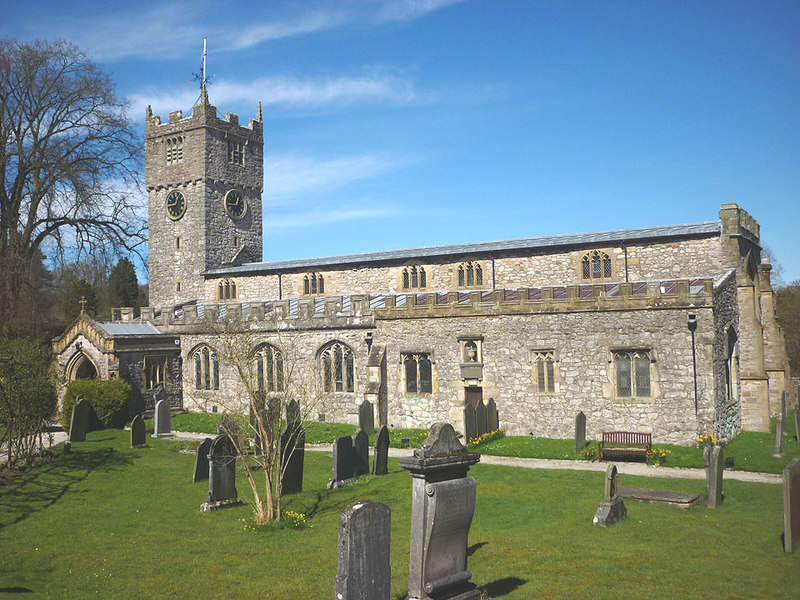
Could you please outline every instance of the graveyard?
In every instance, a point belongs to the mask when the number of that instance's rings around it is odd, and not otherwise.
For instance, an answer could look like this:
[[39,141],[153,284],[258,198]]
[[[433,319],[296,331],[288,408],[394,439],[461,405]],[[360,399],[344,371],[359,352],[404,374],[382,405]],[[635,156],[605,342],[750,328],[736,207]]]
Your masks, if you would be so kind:
[[[147,447],[131,448],[131,432],[111,429],[87,432],[85,441],[74,442],[69,453],[56,446],[54,459],[0,485],[0,592],[28,591],[53,597],[240,597],[324,599],[332,597],[337,573],[337,537],[340,512],[356,501],[376,501],[391,508],[391,599],[404,598],[408,592],[412,491],[412,476],[390,457],[386,476],[364,475],[341,487],[328,489],[331,478],[331,451],[306,451],[303,492],[286,495],[284,510],[293,512],[281,524],[255,528],[241,469],[236,469],[237,486],[244,505],[207,513],[199,511],[209,492],[208,481],[191,482],[195,455],[188,444],[147,434]],[[778,484],[724,480],[724,502],[715,509],[705,506],[706,481],[619,475],[619,485],[699,494],[703,501],[689,509],[625,500],[628,517],[607,527],[596,527],[591,522],[604,496],[606,473],[514,468],[477,463],[468,472],[476,480],[477,498],[467,549],[472,581],[490,597],[507,599],[652,597],[665,598],[751,597],[794,598],[800,582],[800,553],[784,553],[780,538],[783,527],[783,487]]]

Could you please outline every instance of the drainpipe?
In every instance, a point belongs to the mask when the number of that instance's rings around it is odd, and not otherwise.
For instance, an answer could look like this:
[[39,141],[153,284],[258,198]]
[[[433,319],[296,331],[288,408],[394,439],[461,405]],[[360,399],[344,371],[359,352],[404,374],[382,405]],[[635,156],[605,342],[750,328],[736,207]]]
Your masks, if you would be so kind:
[[627,245],[625,244],[624,243],[622,247],[624,252],[625,275],[625,280],[626,284],[629,280],[628,265],[628,258]]
[[279,290],[279,300],[283,299],[282,298],[282,273],[279,272],[278,274]]
[[492,289],[494,290],[496,289],[495,272],[495,259],[493,256],[491,260],[492,268]]

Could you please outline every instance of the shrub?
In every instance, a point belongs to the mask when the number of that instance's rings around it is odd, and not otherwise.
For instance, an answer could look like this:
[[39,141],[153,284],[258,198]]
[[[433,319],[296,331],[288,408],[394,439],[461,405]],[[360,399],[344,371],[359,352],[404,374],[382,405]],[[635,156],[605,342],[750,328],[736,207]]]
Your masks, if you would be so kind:
[[671,451],[667,449],[657,447],[653,447],[652,449],[648,451],[646,456],[647,464],[652,465],[663,465],[667,459],[667,455],[671,453]]
[[84,399],[89,402],[93,410],[93,421],[96,416],[95,427],[106,428],[123,428],[128,416],[129,402],[131,386],[123,380],[104,380],[92,379],[90,380],[74,380],[68,385],[64,399],[61,420],[62,426],[65,431],[69,430],[72,408],[76,402],[79,395],[83,395]]
[[52,354],[49,348],[25,338],[11,339],[0,337],[0,432],[3,442],[9,448],[9,462],[13,467],[18,459],[28,463],[38,450],[37,438],[36,434],[42,433],[57,410],[54,373],[52,367]]

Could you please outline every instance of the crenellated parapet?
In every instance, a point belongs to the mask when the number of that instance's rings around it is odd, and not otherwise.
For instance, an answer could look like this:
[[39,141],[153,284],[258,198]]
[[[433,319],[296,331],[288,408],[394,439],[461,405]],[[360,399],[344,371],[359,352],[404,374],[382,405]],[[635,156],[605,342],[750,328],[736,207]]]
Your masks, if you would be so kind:
[[186,305],[178,309],[148,307],[141,310],[141,320],[152,322],[163,331],[203,330],[207,323],[231,319],[251,323],[261,330],[293,329],[298,330],[360,328],[373,328],[377,320],[387,319],[484,316],[545,313],[589,312],[665,308],[697,308],[713,306],[714,281],[708,278],[669,280],[456,292],[436,292],[387,295],[383,294],[366,294],[330,297],[298,298],[250,302]]

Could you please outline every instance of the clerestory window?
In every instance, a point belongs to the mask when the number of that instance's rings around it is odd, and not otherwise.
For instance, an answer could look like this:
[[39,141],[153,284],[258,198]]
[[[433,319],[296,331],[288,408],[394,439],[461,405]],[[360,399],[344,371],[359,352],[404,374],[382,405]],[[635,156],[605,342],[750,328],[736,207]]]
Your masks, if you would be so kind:
[[586,280],[612,278],[612,263],[609,255],[597,250],[593,250],[582,257],[582,279]]
[[238,297],[236,280],[230,279],[223,279],[218,282],[217,291],[218,300],[222,301],[227,300],[234,300]]
[[425,269],[421,266],[412,266],[403,268],[402,277],[403,289],[415,289],[427,287],[427,278]]
[[470,261],[459,265],[457,270],[458,286],[461,287],[468,287],[483,286],[483,272],[482,267],[479,263]]
[[307,295],[325,294],[324,282],[324,278],[323,274],[311,273],[305,275],[303,281],[303,293]]

